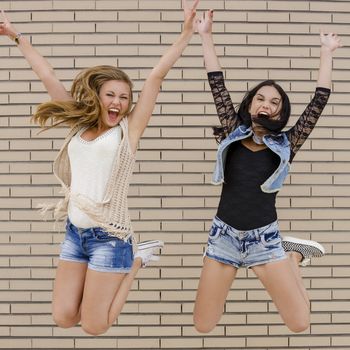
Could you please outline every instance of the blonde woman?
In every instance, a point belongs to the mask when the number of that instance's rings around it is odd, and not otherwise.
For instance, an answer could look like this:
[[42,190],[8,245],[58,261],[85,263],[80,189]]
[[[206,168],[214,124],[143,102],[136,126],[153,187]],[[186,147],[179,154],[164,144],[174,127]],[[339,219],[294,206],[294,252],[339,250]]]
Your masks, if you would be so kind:
[[183,0],[184,14],[183,31],[175,42],[162,57],[146,79],[137,103],[132,109],[132,84],[128,76],[120,69],[110,66],[100,66],[86,69],[76,77],[69,93],[57,78],[51,66],[31,45],[25,36],[18,32],[3,11],[3,22],[0,26],[0,34],[7,36],[14,41],[36,74],[43,83],[52,100],[39,106],[33,118],[41,127],[63,125],[68,125],[71,129],[54,163],[54,172],[62,186],[66,197],[53,208],[56,218],[68,217],[66,227],[66,236],[62,246],[54,285],[52,309],[54,321],[61,327],[66,328],[74,326],[80,322],[85,332],[94,335],[105,333],[115,321],[122,309],[133,281],[139,269],[158,257],[154,255],[156,249],[164,244],[160,241],[152,241],[139,244],[137,252],[133,256],[133,234],[127,208],[127,191],[135,159],[135,154],[138,142],[146,127],[152,114],[161,83],[169,70],[180,56],[192,37],[195,25],[195,13],[199,0],[195,0],[191,7],[188,1]]

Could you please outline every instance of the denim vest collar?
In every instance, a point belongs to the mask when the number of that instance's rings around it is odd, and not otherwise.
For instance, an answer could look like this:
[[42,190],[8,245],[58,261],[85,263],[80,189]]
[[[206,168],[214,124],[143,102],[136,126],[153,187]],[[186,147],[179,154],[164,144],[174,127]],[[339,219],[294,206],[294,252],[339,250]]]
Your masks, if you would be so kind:
[[[261,186],[262,191],[267,193],[276,192],[280,190],[286,177],[288,174],[290,166],[289,162],[290,156],[290,143],[285,133],[281,132],[280,134],[274,135],[269,134],[264,136],[263,139],[264,144],[272,151],[278,155],[280,159],[280,163],[278,167],[274,172]],[[229,134],[219,145],[217,153],[217,158],[212,180],[212,184],[218,185],[224,182],[224,172],[227,153],[230,145],[234,142],[250,137],[253,133],[252,128],[244,125],[240,125]]]

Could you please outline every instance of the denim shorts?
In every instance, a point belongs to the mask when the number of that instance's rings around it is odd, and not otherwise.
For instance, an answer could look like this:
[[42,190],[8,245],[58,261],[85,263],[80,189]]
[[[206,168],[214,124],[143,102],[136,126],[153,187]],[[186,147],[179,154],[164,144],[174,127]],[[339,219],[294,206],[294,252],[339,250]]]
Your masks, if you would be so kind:
[[87,228],[79,228],[72,224],[68,218],[66,226],[66,235],[61,247],[60,259],[68,261],[83,263],[87,263],[89,269],[101,272],[109,272],[126,273],[130,272],[133,262],[133,252],[131,240],[125,241],[116,237],[112,236],[107,232],[101,228],[97,227]]
[[280,234],[277,221],[262,227],[256,229],[245,231],[238,230],[225,223],[217,217],[215,217],[209,234],[208,243],[205,255],[206,256],[219,262],[230,265],[237,268],[242,267],[250,267],[280,260],[285,259],[286,255],[282,246]]

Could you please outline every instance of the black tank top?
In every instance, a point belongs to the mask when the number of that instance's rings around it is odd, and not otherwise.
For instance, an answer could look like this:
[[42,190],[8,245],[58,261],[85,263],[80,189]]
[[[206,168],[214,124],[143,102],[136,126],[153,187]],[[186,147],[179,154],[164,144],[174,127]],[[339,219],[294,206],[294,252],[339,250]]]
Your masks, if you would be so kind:
[[275,201],[277,192],[271,193],[266,193],[262,191],[260,187],[272,174],[278,167],[280,160],[279,156],[267,148],[257,151],[252,151],[246,147],[240,142],[234,142],[229,147],[225,164],[224,179],[220,201],[217,213],[217,215],[222,221],[239,230],[250,230],[264,226],[276,220],[277,216]]

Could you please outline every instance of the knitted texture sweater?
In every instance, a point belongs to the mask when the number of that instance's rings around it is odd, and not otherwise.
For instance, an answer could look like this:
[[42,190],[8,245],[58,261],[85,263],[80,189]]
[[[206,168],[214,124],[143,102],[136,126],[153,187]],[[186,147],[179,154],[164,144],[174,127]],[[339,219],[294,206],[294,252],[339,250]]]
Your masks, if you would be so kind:
[[120,124],[122,131],[122,139],[120,144],[112,166],[112,170],[108,180],[102,202],[98,202],[94,201],[86,196],[81,194],[74,194],[70,192],[71,176],[71,171],[68,153],[68,145],[73,136],[82,128],[80,127],[72,128],[65,140],[54,162],[53,167],[54,173],[62,186],[64,198],[55,205],[46,205],[43,211],[54,209],[54,218],[57,220],[67,217],[68,201],[73,201],[76,206],[90,217],[98,226],[103,228],[112,235],[125,240],[133,234],[128,208],[127,196],[131,177],[134,168],[135,160],[135,156],[130,147],[128,135],[128,119],[126,117],[121,120]]

